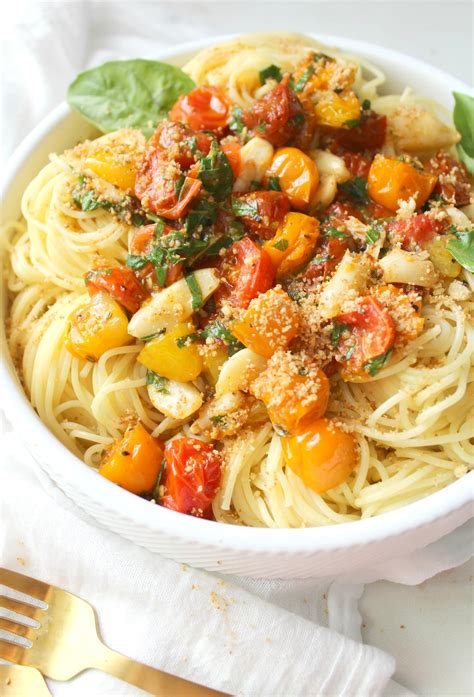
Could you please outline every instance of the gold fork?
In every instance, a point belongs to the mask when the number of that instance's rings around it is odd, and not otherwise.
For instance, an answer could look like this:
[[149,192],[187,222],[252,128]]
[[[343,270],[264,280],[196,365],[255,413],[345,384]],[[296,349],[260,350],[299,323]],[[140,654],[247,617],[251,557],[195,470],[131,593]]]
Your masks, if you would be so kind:
[[[169,697],[223,697],[223,693],[196,684],[153,668],[126,657],[108,648],[99,637],[95,613],[91,605],[77,596],[58,588],[24,575],[0,568],[0,584],[42,602],[42,607],[8,597],[0,590],[0,607],[15,613],[15,618],[0,617],[0,628],[16,636],[12,638],[0,637],[0,658],[14,663],[27,665],[39,669],[43,675],[56,680],[68,680],[88,668],[99,669],[158,696]],[[31,648],[14,642],[15,637],[22,637],[31,643]],[[28,624],[32,619],[36,626]]]
[[0,665],[0,694],[5,697],[18,697],[18,695],[40,697],[51,697],[51,693],[48,688],[44,679],[39,671],[35,668],[16,665]]

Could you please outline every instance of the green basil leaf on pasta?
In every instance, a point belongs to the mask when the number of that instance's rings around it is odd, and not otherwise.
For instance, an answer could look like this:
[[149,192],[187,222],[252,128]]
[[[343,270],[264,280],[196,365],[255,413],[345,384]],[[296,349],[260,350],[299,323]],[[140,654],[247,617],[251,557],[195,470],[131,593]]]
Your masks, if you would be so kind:
[[339,185],[339,189],[352,198],[357,204],[365,205],[369,203],[369,199],[367,189],[367,181],[362,177],[358,176]]
[[380,369],[386,365],[390,359],[393,352],[393,348],[390,348],[384,353],[379,356],[368,361],[363,365],[364,370],[366,370],[372,377],[376,375]]
[[146,385],[152,385],[160,392],[164,394],[169,394],[169,390],[168,387],[169,381],[168,379],[157,374],[150,370],[147,370],[146,379]]
[[192,309],[194,310],[198,309],[202,306],[203,302],[202,292],[194,274],[192,273],[185,277],[186,282],[191,293],[192,299]]
[[214,196],[217,201],[221,201],[231,194],[234,181],[234,176],[228,159],[215,140],[211,144],[209,154],[201,160],[201,166],[198,177],[202,182],[205,189]]
[[456,237],[447,241],[446,248],[454,258],[462,267],[471,272],[474,273],[474,231],[463,231],[459,232],[456,232]]
[[277,65],[271,64],[266,68],[260,71],[259,74],[260,84],[263,85],[267,79],[273,79],[279,82],[282,80],[282,74],[281,70]]
[[108,62],[79,74],[68,89],[68,102],[70,106],[103,132],[109,132],[121,128],[135,128],[141,130],[146,137],[150,136],[161,121],[166,118],[169,111],[179,96],[186,94],[195,87],[193,80],[183,72],[180,68],[157,61],[135,59],[129,60]]
[[453,114],[453,118],[454,124],[461,136],[461,140],[457,147],[459,156],[461,160],[465,165],[469,172],[474,176],[474,97],[469,95],[457,92],[453,92],[455,103]]

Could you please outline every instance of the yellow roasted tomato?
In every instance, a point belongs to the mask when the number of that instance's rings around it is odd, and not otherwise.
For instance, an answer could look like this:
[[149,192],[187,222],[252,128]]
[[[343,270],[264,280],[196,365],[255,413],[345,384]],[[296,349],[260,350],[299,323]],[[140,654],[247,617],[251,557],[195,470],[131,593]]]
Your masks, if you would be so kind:
[[193,324],[189,322],[181,322],[171,329],[147,342],[139,354],[137,360],[149,369],[163,377],[181,382],[188,382],[197,378],[202,371],[202,359],[199,353],[197,345],[187,338],[196,332]]
[[141,133],[132,129],[122,129],[91,142],[88,147],[88,151],[83,163],[86,168],[93,171],[99,177],[123,190],[130,190],[134,188],[136,176],[144,150],[144,140]]
[[319,184],[319,175],[315,162],[298,148],[290,147],[285,147],[277,150],[273,157],[270,167],[266,175],[266,181],[271,177],[277,177],[281,189],[288,197],[292,207],[298,210],[306,211],[310,206]]
[[334,128],[349,128],[356,124],[360,117],[360,104],[358,99],[352,91],[340,94],[332,91],[324,94],[318,101],[315,106],[315,112],[317,123],[322,126],[326,126]]
[[139,421],[135,426],[127,428],[124,436],[116,441],[109,450],[99,468],[99,473],[106,478],[133,493],[138,494],[148,492],[154,488],[163,459],[164,449],[162,442],[151,436]]
[[352,435],[343,431],[327,418],[321,418],[314,421],[303,428],[298,434],[281,438],[284,457],[287,464],[304,482],[306,486],[318,493],[322,493],[341,484],[347,479],[358,463],[358,453],[355,439]]
[[67,349],[74,355],[94,362],[109,349],[120,347],[133,341],[133,337],[128,334],[128,319],[122,307],[106,292],[100,291],[95,293],[90,302],[80,307],[71,314],[67,322],[64,342]]
[[416,208],[420,208],[426,201],[435,187],[437,180],[436,176],[426,172],[417,170],[413,165],[397,159],[385,157],[377,154],[371,165],[368,176],[368,193],[375,202],[394,212],[400,207],[400,201],[407,201],[412,198],[416,201]]
[[277,278],[281,278],[288,274],[297,270],[308,261],[312,256],[319,237],[319,221],[315,218],[301,213],[289,212],[280,224],[274,237],[263,244],[263,248],[269,255],[275,268]]

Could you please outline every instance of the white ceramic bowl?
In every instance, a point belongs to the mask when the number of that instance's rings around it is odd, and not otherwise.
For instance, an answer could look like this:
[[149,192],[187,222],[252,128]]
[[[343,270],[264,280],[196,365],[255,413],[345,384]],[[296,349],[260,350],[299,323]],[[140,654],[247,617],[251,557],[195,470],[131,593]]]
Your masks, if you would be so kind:
[[[433,542],[463,523],[472,515],[474,472],[435,494],[402,508],[371,519],[320,528],[294,529],[258,529],[224,525],[179,514],[149,503],[121,489],[100,476],[72,454],[47,430],[27,401],[3,343],[5,360],[0,369],[1,393],[13,423],[21,424],[21,431],[35,460],[61,490],[100,525],[152,551],[185,563],[219,572],[264,577],[299,578],[342,573],[397,557]],[[28,183],[45,163],[50,152],[60,152],[92,134],[94,130],[76,114],[70,112],[66,104],[61,104],[34,129],[14,154],[3,177],[2,198],[4,220],[19,216],[21,194]],[[451,110],[453,105],[452,91],[470,92],[470,88],[458,80],[424,63],[381,47],[338,37],[315,35],[317,39],[373,61],[387,73],[389,89],[400,93],[407,84],[418,92],[436,99]],[[181,65],[199,49],[230,37],[217,38],[183,45],[159,54],[158,58]],[[2,343],[5,340],[2,321]]]

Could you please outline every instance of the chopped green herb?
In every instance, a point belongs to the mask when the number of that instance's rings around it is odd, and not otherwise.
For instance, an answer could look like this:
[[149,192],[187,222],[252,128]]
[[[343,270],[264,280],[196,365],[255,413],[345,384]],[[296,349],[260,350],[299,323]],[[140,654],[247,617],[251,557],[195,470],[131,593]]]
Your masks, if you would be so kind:
[[211,338],[215,338],[220,339],[227,344],[229,355],[232,355],[241,349],[245,348],[243,344],[236,339],[223,323],[218,320],[215,320],[208,323],[204,330],[198,333],[202,339]]
[[367,111],[371,109],[371,104],[370,100],[366,99],[364,99],[362,103],[362,109],[363,111]]
[[169,381],[168,379],[159,375],[151,370],[147,370],[146,379],[146,385],[153,385],[160,393],[165,394],[170,394],[168,389]]
[[162,335],[165,331],[164,329],[146,336],[140,338],[141,341],[146,342],[150,341]]
[[86,284],[92,279],[97,276],[108,275],[112,274],[113,270],[112,268],[104,268],[102,269],[90,270],[86,275],[84,279]]
[[360,118],[355,118],[357,119],[350,119],[345,122],[344,121],[344,125],[350,129],[354,128],[360,125]]
[[126,261],[126,265],[133,270],[138,270],[144,267],[148,263],[148,259],[144,256],[134,255],[128,255]]
[[363,367],[372,377],[376,375],[381,368],[388,363],[393,352],[393,347],[384,353],[377,357],[372,359],[364,364]]
[[302,125],[305,121],[305,115],[302,113],[298,113],[289,119],[289,123],[293,124],[294,125]]
[[339,239],[345,239],[350,237],[350,236],[337,228],[333,226],[330,227],[324,230],[323,235],[325,237],[333,237]]
[[242,117],[243,109],[237,106],[234,106],[231,111],[231,114],[228,126],[230,130],[239,133],[241,133],[245,127],[241,117]]
[[374,226],[375,227],[370,227],[366,232],[366,243],[369,244],[374,244],[377,242],[380,237],[380,231]]
[[474,274],[474,231],[460,231],[455,233],[456,238],[448,241],[445,247],[458,263],[464,268]]
[[367,190],[367,180],[358,176],[339,185],[339,189],[352,198],[359,204],[366,205],[369,201]]
[[235,197],[232,201],[232,210],[234,214],[239,217],[248,217],[257,222],[260,222],[262,219],[259,213],[258,208],[258,203],[257,199],[248,198],[242,197]]
[[279,241],[272,245],[275,248],[283,252],[288,249],[289,244],[288,240],[284,239],[279,240]]
[[179,337],[176,339],[176,343],[178,347],[178,348],[182,348],[190,344],[190,343],[194,343],[200,339],[198,338],[200,338],[198,333],[192,333],[185,336]]
[[268,179],[268,189],[271,190],[277,191],[281,191],[281,188],[278,176],[270,176]]
[[211,422],[217,426],[221,425],[225,425],[226,419],[227,418],[223,415],[217,415],[209,417]]
[[205,226],[213,224],[216,220],[218,211],[216,203],[215,203],[204,198],[199,198],[190,209],[186,217],[185,225],[186,235],[191,236],[199,226]]
[[202,294],[201,289],[197,281],[194,272],[185,277],[185,279],[192,296],[192,309],[194,310],[198,309],[202,306],[203,302],[203,298]]
[[263,85],[267,79],[273,79],[279,82],[282,80],[282,73],[279,67],[273,64],[271,64],[266,68],[260,71],[259,74],[260,84]]
[[135,214],[132,214],[132,224],[136,227],[140,227],[146,224],[146,219],[141,215],[137,213],[133,213]]
[[310,64],[305,70],[302,75],[296,83],[294,88],[295,92],[299,92],[303,91],[307,83],[310,78],[315,72],[315,68],[313,64]]
[[209,154],[201,160],[201,166],[198,177],[202,182],[205,189],[212,194],[217,201],[221,201],[228,197],[232,191],[234,180],[234,176],[228,159],[219,146],[216,140],[213,140],[210,149]]
[[331,261],[335,260],[336,257],[328,255],[320,255],[322,256],[317,256],[312,259],[310,263],[312,265],[318,265]]
[[184,184],[185,180],[185,176],[181,175],[178,179],[175,184],[174,190],[176,197],[179,197],[179,195]]
[[333,320],[333,325],[330,338],[332,347],[335,349],[337,348],[341,337],[344,332],[349,329],[349,325],[336,321],[338,320]]
[[354,352],[356,347],[355,345],[351,345],[353,346],[349,347],[344,356],[344,358],[347,362],[350,359]]
[[265,123],[260,123],[255,129],[255,131],[262,133],[265,133],[267,129],[267,124]]

